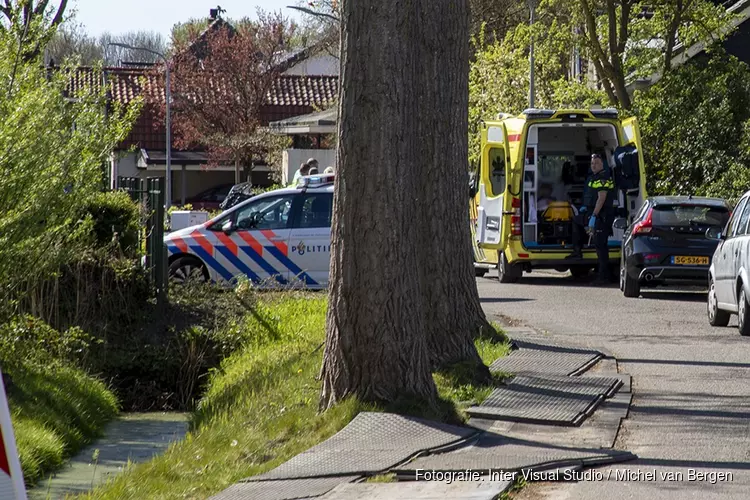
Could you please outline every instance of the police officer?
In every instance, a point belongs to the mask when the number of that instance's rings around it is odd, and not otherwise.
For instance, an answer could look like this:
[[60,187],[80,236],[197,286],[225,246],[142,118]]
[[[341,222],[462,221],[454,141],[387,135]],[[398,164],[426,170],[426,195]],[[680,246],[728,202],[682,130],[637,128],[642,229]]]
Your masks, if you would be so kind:
[[609,283],[609,256],[608,247],[609,229],[613,219],[614,183],[608,170],[604,169],[603,160],[599,154],[593,154],[591,158],[591,175],[587,178],[584,193],[583,205],[574,219],[573,230],[573,241],[574,251],[566,258],[573,259],[582,257],[582,242],[584,235],[584,225],[593,235],[598,261],[599,274],[595,284],[604,284]]

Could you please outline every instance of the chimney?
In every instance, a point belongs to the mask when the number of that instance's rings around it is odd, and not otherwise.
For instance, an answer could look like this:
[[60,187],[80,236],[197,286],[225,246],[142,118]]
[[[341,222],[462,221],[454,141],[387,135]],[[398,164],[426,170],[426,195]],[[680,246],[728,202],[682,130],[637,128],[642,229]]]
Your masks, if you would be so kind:
[[213,8],[215,9],[210,9],[210,13],[209,17],[211,21],[216,20],[216,17],[217,19],[219,13],[219,9],[217,8]]

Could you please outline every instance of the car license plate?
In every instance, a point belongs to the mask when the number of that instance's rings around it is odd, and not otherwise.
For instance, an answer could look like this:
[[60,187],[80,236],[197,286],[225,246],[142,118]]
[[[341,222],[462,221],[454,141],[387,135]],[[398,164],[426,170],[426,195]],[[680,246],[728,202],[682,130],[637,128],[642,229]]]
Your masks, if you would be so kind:
[[672,259],[672,263],[676,265],[709,265],[709,257],[703,256],[673,256]]

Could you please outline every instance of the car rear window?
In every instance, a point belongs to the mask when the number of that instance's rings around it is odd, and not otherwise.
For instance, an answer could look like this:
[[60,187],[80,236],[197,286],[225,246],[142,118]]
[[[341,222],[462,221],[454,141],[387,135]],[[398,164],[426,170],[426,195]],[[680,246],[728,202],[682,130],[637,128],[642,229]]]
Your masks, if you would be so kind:
[[727,208],[714,206],[698,205],[689,205],[677,204],[675,205],[661,205],[655,206],[652,216],[652,223],[655,225],[677,226],[695,224],[702,225],[719,226],[723,227],[729,219],[729,212]]

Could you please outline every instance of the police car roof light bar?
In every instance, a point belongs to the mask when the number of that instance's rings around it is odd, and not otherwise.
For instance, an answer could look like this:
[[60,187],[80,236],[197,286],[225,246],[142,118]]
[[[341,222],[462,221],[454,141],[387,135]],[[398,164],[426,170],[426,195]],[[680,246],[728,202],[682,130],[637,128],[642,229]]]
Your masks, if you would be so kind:
[[321,175],[302,176],[298,179],[297,188],[300,189],[314,187],[318,187],[334,183],[335,174],[319,174]]

